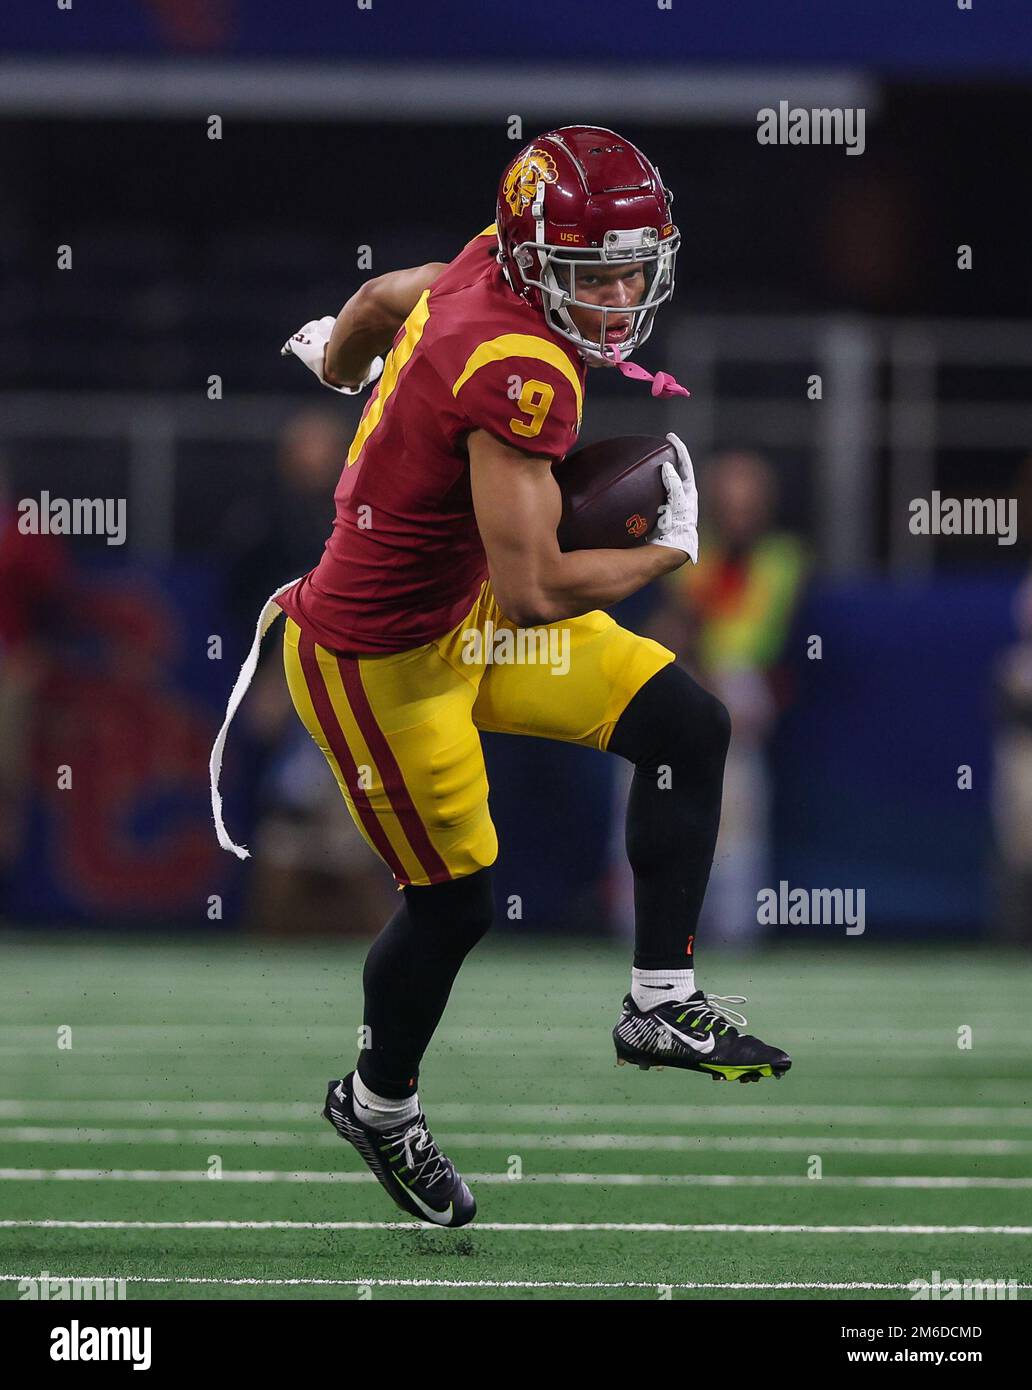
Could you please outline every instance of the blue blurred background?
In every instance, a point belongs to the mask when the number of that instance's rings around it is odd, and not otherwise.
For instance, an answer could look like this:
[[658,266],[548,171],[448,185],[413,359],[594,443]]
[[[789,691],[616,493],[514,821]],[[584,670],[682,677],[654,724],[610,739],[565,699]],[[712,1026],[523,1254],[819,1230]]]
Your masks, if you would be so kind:
[[[539,131],[571,120],[612,126],[645,148],[673,190],[682,239],[677,294],[641,357],[691,387],[691,401],[659,402],[614,374],[592,373],[582,440],[675,429],[688,441],[701,478],[704,565],[623,605],[622,620],[663,640],[731,706],[736,729],[708,928],[729,945],[753,942],[756,886],[864,888],[868,931],[886,937],[1032,937],[1030,566],[1032,523],[1032,298],[1026,232],[1032,49],[1026,4],[736,2],[427,7],[113,0],[101,10],[9,3],[0,33],[0,373],[0,911],[7,922],[369,934],[391,908],[391,884],[355,837],[325,768],[294,726],[272,651],[232,737],[225,781],[229,825],[257,854],[245,868],[217,849],[209,818],[206,755],[263,597],[315,563],[332,518],[332,489],[361,406],[324,393],[278,347],[304,320],[336,311],[366,275],[451,256],[492,218],[497,176],[515,150]],[[488,737],[492,809],[500,833],[499,898],[523,897],[522,932],[626,933],[630,907],[619,842],[624,769],[582,750]],[[125,499],[128,541],[21,534],[17,502],[41,495]],[[789,105],[864,108],[867,148],[760,146],[757,111]],[[1010,500],[1018,537],[912,535],[909,503],[933,494]]]

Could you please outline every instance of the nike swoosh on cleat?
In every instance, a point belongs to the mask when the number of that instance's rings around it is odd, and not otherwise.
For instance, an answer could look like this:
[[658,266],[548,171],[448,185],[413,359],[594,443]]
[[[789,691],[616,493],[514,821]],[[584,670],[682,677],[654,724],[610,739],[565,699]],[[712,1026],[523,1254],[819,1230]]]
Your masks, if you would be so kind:
[[443,1213],[428,1206],[399,1176],[394,1175],[397,1181],[404,1189],[408,1195],[430,1221],[436,1224],[443,1225],[450,1224],[453,1212],[453,1206],[451,1202]]
[[658,1018],[654,1021],[684,1044],[700,1053],[707,1054],[712,1051],[715,1045],[715,1039],[712,1033],[708,1035],[705,1044],[682,1033],[664,1021]]

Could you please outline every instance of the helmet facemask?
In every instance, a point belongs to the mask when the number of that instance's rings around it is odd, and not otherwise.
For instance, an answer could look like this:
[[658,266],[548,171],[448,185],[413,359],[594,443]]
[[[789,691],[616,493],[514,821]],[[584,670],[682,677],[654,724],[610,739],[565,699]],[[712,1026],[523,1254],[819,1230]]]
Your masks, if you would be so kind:
[[[630,320],[627,335],[617,344],[621,358],[628,358],[649,336],[659,306],[669,300],[673,292],[675,260],[680,238],[676,230],[661,242],[657,229],[652,227],[606,232],[601,248],[579,249],[544,242],[544,219],[536,215],[538,240],[522,242],[513,248],[513,260],[524,285],[540,290],[543,314],[553,330],[573,343],[586,358],[611,365],[616,360],[612,345],[607,346],[605,336],[612,317]],[[577,297],[577,275],[641,263],[645,278],[645,291],[639,304],[622,306],[602,306]],[[586,337],[569,314],[569,306],[590,310],[597,317],[598,331],[595,337]],[[536,200],[533,211],[537,215],[540,203]],[[537,262],[537,279],[532,275]]]

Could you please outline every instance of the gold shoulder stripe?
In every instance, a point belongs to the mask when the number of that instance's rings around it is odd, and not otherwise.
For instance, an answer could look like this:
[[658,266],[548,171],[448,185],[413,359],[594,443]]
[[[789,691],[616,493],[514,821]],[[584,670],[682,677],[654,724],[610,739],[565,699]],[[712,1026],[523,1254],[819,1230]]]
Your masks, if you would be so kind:
[[468,358],[460,375],[453,385],[452,393],[455,398],[464,384],[482,367],[490,363],[513,357],[531,358],[546,362],[560,372],[570,383],[576,396],[578,428],[582,414],[583,396],[581,382],[567,354],[555,344],[534,334],[504,334],[480,344]]
[[482,237],[489,236],[493,237],[497,235],[497,223],[492,223],[473,239],[478,239]]
[[396,387],[400,372],[410,358],[423,332],[430,315],[429,296],[430,290],[425,290],[404,324],[404,337],[388,355],[378,384],[379,388],[376,397],[370,403],[360,422],[348,452],[346,463],[349,467],[356,461],[366,440],[379,423],[388,400]]

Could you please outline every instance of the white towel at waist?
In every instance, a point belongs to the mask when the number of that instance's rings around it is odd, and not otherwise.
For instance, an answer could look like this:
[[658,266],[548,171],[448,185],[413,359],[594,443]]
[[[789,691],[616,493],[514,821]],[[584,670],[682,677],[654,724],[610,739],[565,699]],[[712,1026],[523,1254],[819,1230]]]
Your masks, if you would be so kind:
[[250,851],[232,841],[223,821],[222,800],[219,785],[223,754],[230,725],[251,683],[257,667],[262,640],[282,610],[276,602],[277,598],[297,583],[296,579],[281,586],[268,598],[263,606],[256,626],[254,638],[229,697],[224,720],[213,745],[209,762],[211,798],[212,809],[218,841],[222,848],[231,852],[241,859],[250,857]]

